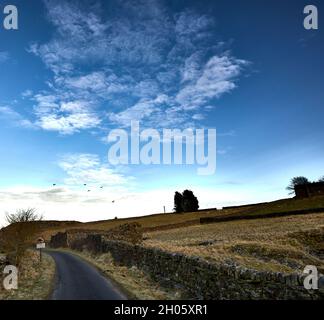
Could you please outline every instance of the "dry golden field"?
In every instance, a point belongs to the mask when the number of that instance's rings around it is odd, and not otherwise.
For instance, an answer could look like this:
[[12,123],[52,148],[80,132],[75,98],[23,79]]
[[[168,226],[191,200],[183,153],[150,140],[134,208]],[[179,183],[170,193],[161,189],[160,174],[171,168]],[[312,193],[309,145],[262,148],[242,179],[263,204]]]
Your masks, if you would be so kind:
[[147,246],[158,247],[171,252],[180,252],[189,255],[201,256],[206,259],[217,263],[226,261],[261,270],[284,271],[289,272],[302,269],[308,264],[314,264],[324,271],[324,261],[319,258],[324,251],[324,213],[250,220],[233,221],[191,226],[176,229],[156,231],[147,233],[147,240],[143,243]]
[[61,231],[72,229],[100,230],[105,231],[126,223],[135,222],[139,223],[146,231],[153,230],[178,228],[183,226],[198,225],[200,224],[199,219],[204,217],[225,216],[249,215],[262,214],[266,215],[273,212],[277,212],[299,210],[313,208],[324,208],[324,197],[316,197],[318,198],[304,199],[286,199],[275,201],[262,205],[221,210],[200,211],[196,212],[179,214],[170,213],[164,214],[156,214],[147,216],[119,219],[115,219],[83,223],[76,222],[67,224],[67,225],[63,222],[57,226],[50,225],[47,227],[44,225],[41,231],[46,240],[49,240],[51,235]]
[[143,244],[147,246],[159,247],[171,252],[179,252],[191,255],[200,256],[216,263],[225,261],[260,270],[266,270],[290,272],[303,269],[307,264],[313,264],[324,270],[323,254],[324,250],[324,213],[311,213],[300,215],[288,215],[283,217],[228,221],[200,225],[200,218],[204,217],[227,216],[247,216],[261,215],[265,217],[269,214],[279,212],[286,212],[305,209],[324,208],[324,196],[308,199],[284,199],[265,204],[261,204],[256,206],[178,214],[161,214],[125,219],[111,220],[55,226],[40,232],[48,241],[51,235],[61,231],[72,229],[80,229],[106,231],[124,223],[137,222],[143,227],[146,239]]

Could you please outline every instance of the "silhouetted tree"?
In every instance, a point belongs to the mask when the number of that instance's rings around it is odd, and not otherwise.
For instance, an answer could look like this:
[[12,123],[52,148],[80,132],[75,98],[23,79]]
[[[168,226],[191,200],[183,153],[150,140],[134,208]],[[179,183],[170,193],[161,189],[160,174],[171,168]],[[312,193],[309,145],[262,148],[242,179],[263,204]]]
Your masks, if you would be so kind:
[[317,181],[320,182],[324,182],[324,176],[323,176]]
[[191,212],[196,211],[199,209],[199,205],[198,200],[195,196],[191,190],[184,190],[182,194],[182,208],[184,212]]
[[193,212],[198,210],[199,208],[199,203],[197,197],[196,198],[191,190],[185,190],[182,194],[182,207],[184,212]]
[[178,192],[175,192],[174,199],[174,210],[176,213],[187,212],[193,212],[198,210],[199,208],[199,203],[197,197],[196,198],[191,190],[184,190],[182,194]]
[[307,178],[302,176],[300,176],[292,178],[289,185],[286,189],[291,192],[288,193],[293,195],[295,186],[300,185],[304,185],[310,183],[310,182]]
[[182,205],[182,198],[183,198],[181,193],[177,192],[175,192],[174,199],[174,211],[177,213],[183,212]]

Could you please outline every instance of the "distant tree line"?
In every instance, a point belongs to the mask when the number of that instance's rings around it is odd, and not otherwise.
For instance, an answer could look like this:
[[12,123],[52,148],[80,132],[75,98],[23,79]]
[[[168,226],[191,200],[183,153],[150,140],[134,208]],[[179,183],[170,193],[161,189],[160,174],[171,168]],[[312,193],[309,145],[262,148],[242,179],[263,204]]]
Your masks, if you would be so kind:
[[[288,185],[286,189],[289,191],[289,194],[293,194],[296,186],[301,185],[305,185],[311,183],[313,183],[309,179],[303,176],[298,176],[293,178],[292,178],[289,185]],[[323,182],[324,182],[324,176],[323,176],[316,181],[313,182]]]
[[175,192],[174,199],[174,212],[178,213],[187,212],[193,212],[198,210],[199,208],[199,203],[197,198],[191,190],[184,190],[182,193],[178,192],[179,191]]

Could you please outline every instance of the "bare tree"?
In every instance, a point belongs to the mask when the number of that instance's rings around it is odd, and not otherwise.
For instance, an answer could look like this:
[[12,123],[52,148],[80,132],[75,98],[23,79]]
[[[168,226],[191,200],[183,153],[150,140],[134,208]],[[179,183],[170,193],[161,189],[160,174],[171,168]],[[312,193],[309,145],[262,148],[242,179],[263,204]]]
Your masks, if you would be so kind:
[[22,222],[24,222],[39,221],[43,219],[43,216],[38,214],[37,215],[37,210],[34,208],[29,208],[27,209],[18,209],[15,213],[9,214],[11,213],[6,213],[6,222],[7,220],[8,224],[12,224]]
[[6,213],[6,219],[9,224],[7,227],[2,229],[0,240],[0,245],[7,255],[11,263],[16,264],[14,265],[19,266],[22,258],[25,254],[26,250],[32,241],[37,229],[36,221],[40,221],[43,217],[37,213],[36,209],[29,208],[27,209],[20,209],[13,213]]

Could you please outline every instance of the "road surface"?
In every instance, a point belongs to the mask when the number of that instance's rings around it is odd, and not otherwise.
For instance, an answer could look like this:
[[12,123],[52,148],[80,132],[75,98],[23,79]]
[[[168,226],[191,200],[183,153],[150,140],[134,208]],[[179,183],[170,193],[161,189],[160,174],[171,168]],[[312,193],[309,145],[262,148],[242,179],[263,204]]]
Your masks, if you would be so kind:
[[118,289],[95,268],[77,256],[69,253],[49,250],[45,252],[52,256],[56,264],[56,279],[53,293],[51,298],[54,300],[123,300],[128,299]]

